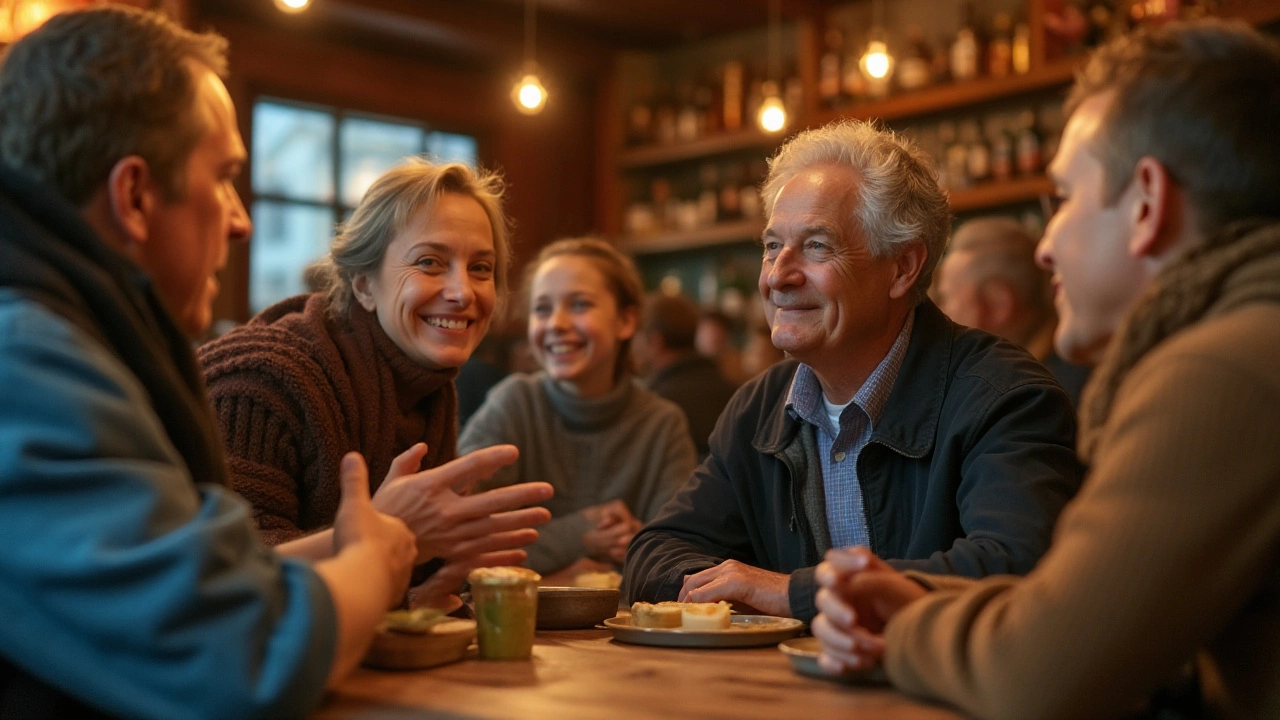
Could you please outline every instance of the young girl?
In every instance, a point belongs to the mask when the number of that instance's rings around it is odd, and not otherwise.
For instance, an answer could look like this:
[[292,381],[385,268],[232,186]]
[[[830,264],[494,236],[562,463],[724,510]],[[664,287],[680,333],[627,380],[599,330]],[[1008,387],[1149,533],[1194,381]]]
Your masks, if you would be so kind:
[[540,539],[528,549],[527,565],[557,583],[570,584],[576,573],[620,567],[632,535],[653,516],[695,467],[695,452],[683,413],[674,405],[633,383],[630,366],[630,340],[636,331],[643,288],[634,264],[610,245],[597,239],[560,240],[544,248],[528,269],[528,340],[541,372],[513,375],[494,387],[462,432],[458,450],[463,453],[496,444],[512,443],[521,450],[517,463],[500,471],[485,487],[544,480],[555,487],[555,495],[546,505],[554,518],[540,529]]

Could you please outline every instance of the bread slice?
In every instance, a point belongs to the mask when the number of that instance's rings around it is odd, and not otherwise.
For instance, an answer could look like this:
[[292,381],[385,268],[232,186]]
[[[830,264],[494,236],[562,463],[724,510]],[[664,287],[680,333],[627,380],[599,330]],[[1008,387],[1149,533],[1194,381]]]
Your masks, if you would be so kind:
[[731,622],[731,607],[725,600],[717,603],[684,603],[682,609],[682,627],[687,630],[718,630],[729,629]]
[[645,602],[635,602],[631,608],[632,623],[635,627],[644,628],[677,628],[682,626],[682,603],[664,602],[655,605]]

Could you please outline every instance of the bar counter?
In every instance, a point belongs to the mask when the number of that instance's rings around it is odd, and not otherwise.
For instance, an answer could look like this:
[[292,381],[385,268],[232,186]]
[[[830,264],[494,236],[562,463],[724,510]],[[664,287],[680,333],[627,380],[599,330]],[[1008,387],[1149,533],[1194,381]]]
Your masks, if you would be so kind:
[[921,703],[883,686],[845,685],[795,674],[786,656],[774,646],[739,649],[678,649],[631,645],[614,641],[608,629],[538,632],[532,661],[480,661],[472,654],[462,661],[421,671],[391,672],[361,668],[331,693],[314,717],[329,720],[344,718],[517,718],[535,720],[674,718],[731,718],[777,720],[781,718],[883,720],[958,720],[961,716],[948,709]]

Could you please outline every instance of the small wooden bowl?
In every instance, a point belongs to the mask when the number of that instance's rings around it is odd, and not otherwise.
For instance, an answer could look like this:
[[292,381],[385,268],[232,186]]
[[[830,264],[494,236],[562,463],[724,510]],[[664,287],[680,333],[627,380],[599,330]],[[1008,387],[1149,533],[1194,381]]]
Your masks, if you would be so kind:
[[448,619],[434,625],[424,632],[409,632],[381,629],[377,632],[363,662],[367,666],[383,669],[398,670],[411,670],[433,667],[463,659],[476,634],[476,624],[474,620],[462,619]]
[[616,616],[621,592],[615,588],[548,587],[538,587],[537,629],[553,630],[591,628],[607,619]]

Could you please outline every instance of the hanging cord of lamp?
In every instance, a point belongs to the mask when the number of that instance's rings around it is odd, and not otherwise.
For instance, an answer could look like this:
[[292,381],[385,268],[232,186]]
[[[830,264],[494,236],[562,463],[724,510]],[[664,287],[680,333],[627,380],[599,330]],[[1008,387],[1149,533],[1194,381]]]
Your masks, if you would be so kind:
[[883,0],[873,0],[873,18],[869,41],[865,51],[859,62],[860,70],[868,77],[877,80],[887,79],[893,72],[894,61],[888,50],[885,33]]
[[769,0],[769,15],[767,33],[768,80],[763,84],[762,91],[764,96],[757,119],[759,125],[764,131],[772,133],[781,131],[786,127],[788,120],[786,108],[782,100],[779,85],[780,69],[781,17],[781,0]]
[[521,113],[532,115],[541,112],[547,100],[547,92],[537,74],[537,64],[535,59],[536,27],[536,0],[525,0],[524,47],[524,64],[521,78],[512,89],[512,98],[517,108]]

